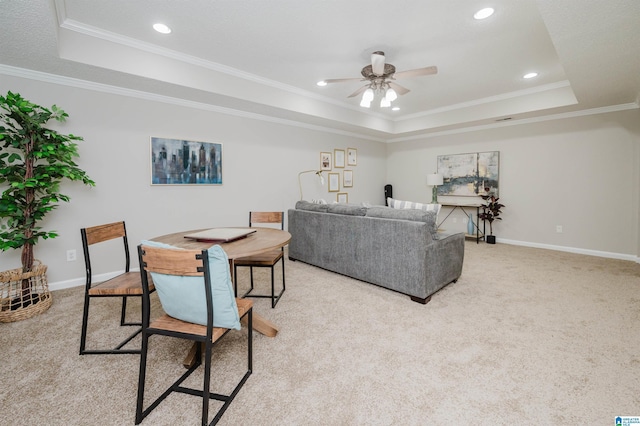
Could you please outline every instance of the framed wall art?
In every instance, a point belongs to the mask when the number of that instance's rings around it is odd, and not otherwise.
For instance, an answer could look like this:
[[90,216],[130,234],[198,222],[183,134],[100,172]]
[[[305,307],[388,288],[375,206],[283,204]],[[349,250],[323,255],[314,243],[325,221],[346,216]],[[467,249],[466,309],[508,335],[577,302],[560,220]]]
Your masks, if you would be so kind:
[[348,203],[348,193],[339,193],[341,192],[337,193],[337,202],[340,203]]
[[343,173],[343,187],[353,187],[353,171],[351,170],[344,170]]
[[445,155],[438,156],[437,161],[437,167],[438,173],[443,175],[443,184],[437,187],[438,195],[449,196],[477,196],[485,193],[485,189],[497,196],[499,188],[499,151],[493,151],[489,152],[485,152]]
[[353,166],[357,165],[357,149],[353,148],[348,148],[347,151],[347,165],[352,166]]
[[340,188],[339,181],[339,173],[329,173],[328,176],[329,182],[329,186],[328,191],[331,192],[338,192]]
[[344,168],[345,166],[345,151],[341,149],[335,149],[334,152],[334,167],[337,168]]
[[222,173],[222,144],[218,143],[165,138],[151,137],[150,143],[151,173],[151,185],[219,185],[223,184]]
[[329,171],[332,170],[332,154],[329,152],[321,152],[320,155],[320,170],[325,170]]

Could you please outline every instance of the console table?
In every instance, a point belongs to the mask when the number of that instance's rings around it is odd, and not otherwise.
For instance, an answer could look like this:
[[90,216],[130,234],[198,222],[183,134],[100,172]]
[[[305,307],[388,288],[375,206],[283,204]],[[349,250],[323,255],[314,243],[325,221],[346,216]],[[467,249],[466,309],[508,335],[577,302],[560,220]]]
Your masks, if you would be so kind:
[[477,245],[480,240],[484,240],[485,236],[485,231],[484,220],[483,223],[483,229],[484,230],[480,231],[479,226],[479,215],[482,204],[477,204],[445,203],[441,203],[441,206],[446,207],[450,207],[452,208],[445,217],[438,225],[438,228],[443,224],[456,209],[460,209],[466,216],[468,219],[469,215],[465,209],[466,208],[471,209],[476,208],[476,216],[475,221],[473,224],[476,230],[475,235],[466,233],[466,236],[477,239],[476,240]]

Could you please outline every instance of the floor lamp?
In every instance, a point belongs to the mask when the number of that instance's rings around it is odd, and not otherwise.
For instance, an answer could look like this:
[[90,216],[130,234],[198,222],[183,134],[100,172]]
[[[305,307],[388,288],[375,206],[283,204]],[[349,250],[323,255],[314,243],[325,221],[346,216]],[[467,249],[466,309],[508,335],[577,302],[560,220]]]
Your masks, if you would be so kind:
[[436,173],[434,173],[427,176],[427,185],[432,186],[432,202],[433,204],[437,204],[437,186],[442,185],[443,183],[443,175]]
[[301,180],[301,175],[308,173],[315,173],[318,177],[320,181],[321,185],[324,185],[324,178],[322,174],[322,170],[305,170],[307,171],[303,171],[298,174],[298,178],[300,194],[300,200],[303,200],[303,196]]

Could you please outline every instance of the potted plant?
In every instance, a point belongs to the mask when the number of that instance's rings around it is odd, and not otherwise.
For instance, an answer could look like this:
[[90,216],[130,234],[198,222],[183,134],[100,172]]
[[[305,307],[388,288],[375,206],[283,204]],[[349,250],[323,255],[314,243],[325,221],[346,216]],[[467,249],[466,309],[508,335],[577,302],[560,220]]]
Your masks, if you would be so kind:
[[[47,309],[52,303],[46,282],[46,267],[34,259],[34,246],[41,239],[56,238],[57,232],[43,230],[37,224],[62,201],[69,202],[69,197],[59,192],[59,186],[62,180],[80,181],[89,186],[96,185],[74,161],[78,154],[76,141],[83,140],[79,136],[62,134],[44,126],[52,119],[62,123],[69,115],[54,105],[49,109],[32,103],[21,96],[9,91],[6,96],[0,96],[0,204],[0,250],[22,249],[21,258],[22,267],[15,270],[0,272],[0,322],[7,322],[27,318]],[[33,314],[22,312],[27,310],[34,310]]]
[[479,214],[479,218],[484,221],[488,221],[490,229],[490,235],[486,236],[486,242],[490,244],[495,244],[496,240],[494,234],[493,236],[492,224],[494,220],[503,220],[499,217],[502,212],[501,208],[505,207],[505,205],[501,204],[498,197],[495,197],[495,195],[489,192],[489,188],[485,188],[485,195],[481,195],[485,203],[482,207],[483,212]]

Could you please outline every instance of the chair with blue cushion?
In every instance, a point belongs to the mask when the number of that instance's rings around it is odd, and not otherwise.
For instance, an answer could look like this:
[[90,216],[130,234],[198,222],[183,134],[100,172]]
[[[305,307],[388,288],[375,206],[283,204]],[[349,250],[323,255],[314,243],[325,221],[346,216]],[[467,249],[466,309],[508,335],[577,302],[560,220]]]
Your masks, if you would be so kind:
[[[250,288],[242,297],[246,297],[267,298],[271,299],[272,308],[274,308],[280,299],[285,290],[285,277],[284,248],[273,250],[255,255],[236,259],[234,261],[234,287],[237,295],[238,281],[238,276],[237,271],[238,267],[250,267]],[[259,224],[274,224],[279,225],[281,230],[284,230],[284,212],[249,212],[249,227]],[[271,276],[271,294],[267,295],[263,294],[254,294],[254,273],[253,268],[270,268]],[[282,269],[282,288],[277,296],[275,293],[275,279],[274,273],[275,265],[281,261]]]
[[[139,272],[130,272],[130,256],[125,221],[81,228],[81,234],[86,272],[86,279],[83,315],[80,344],[80,355],[89,354],[140,354],[140,349],[130,349],[125,347],[131,340],[141,332],[142,321],[127,322],[126,318],[127,308],[127,299],[132,298],[141,298],[143,293]],[[90,302],[96,298],[115,298],[122,299],[120,318],[120,326],[133,326],[138,328],[113,349],[86,349],[86,345]],[[102,282],[94,283],[93,278],[90,248],[96,244],[106,245],[108,250],[109,241],[118,246],[117,239],[122,239],[124,250],[124,271],[112,278]],[[153,284],[150,284],[150,291],[154,290]],[[93,263],[97,263],[96,258]]]
[[[236,299],[231,281],[228,256],[218,244],[206,250],[185,250],[150,241],[144,241],[138,247],[143,294],[142,354],[141,352],[135,424],[138,424],[172,392],[182,393],[202,398],[202,424],[216,425],[252,372],[252,301],[245,299]],[[194,364],[145,409],[144,400],[149,338],[152,334],[190,340],[195,343],[196,353]],[[232,330],[241,330],[240,320],[247,316],[247,370],[229,394],[225,395],[211,392],[211,359],[214,345]],[[180,385],[202,364],[202,349],[204,348],[204,381],[202,389],[187,388]],[[151,322],[150,286],[152,280],[165,313]],[[223,405],[215,414],[212,421],[208,421],[210,399],[222,401]],[[167,374],[163,370],[159,375]]]

